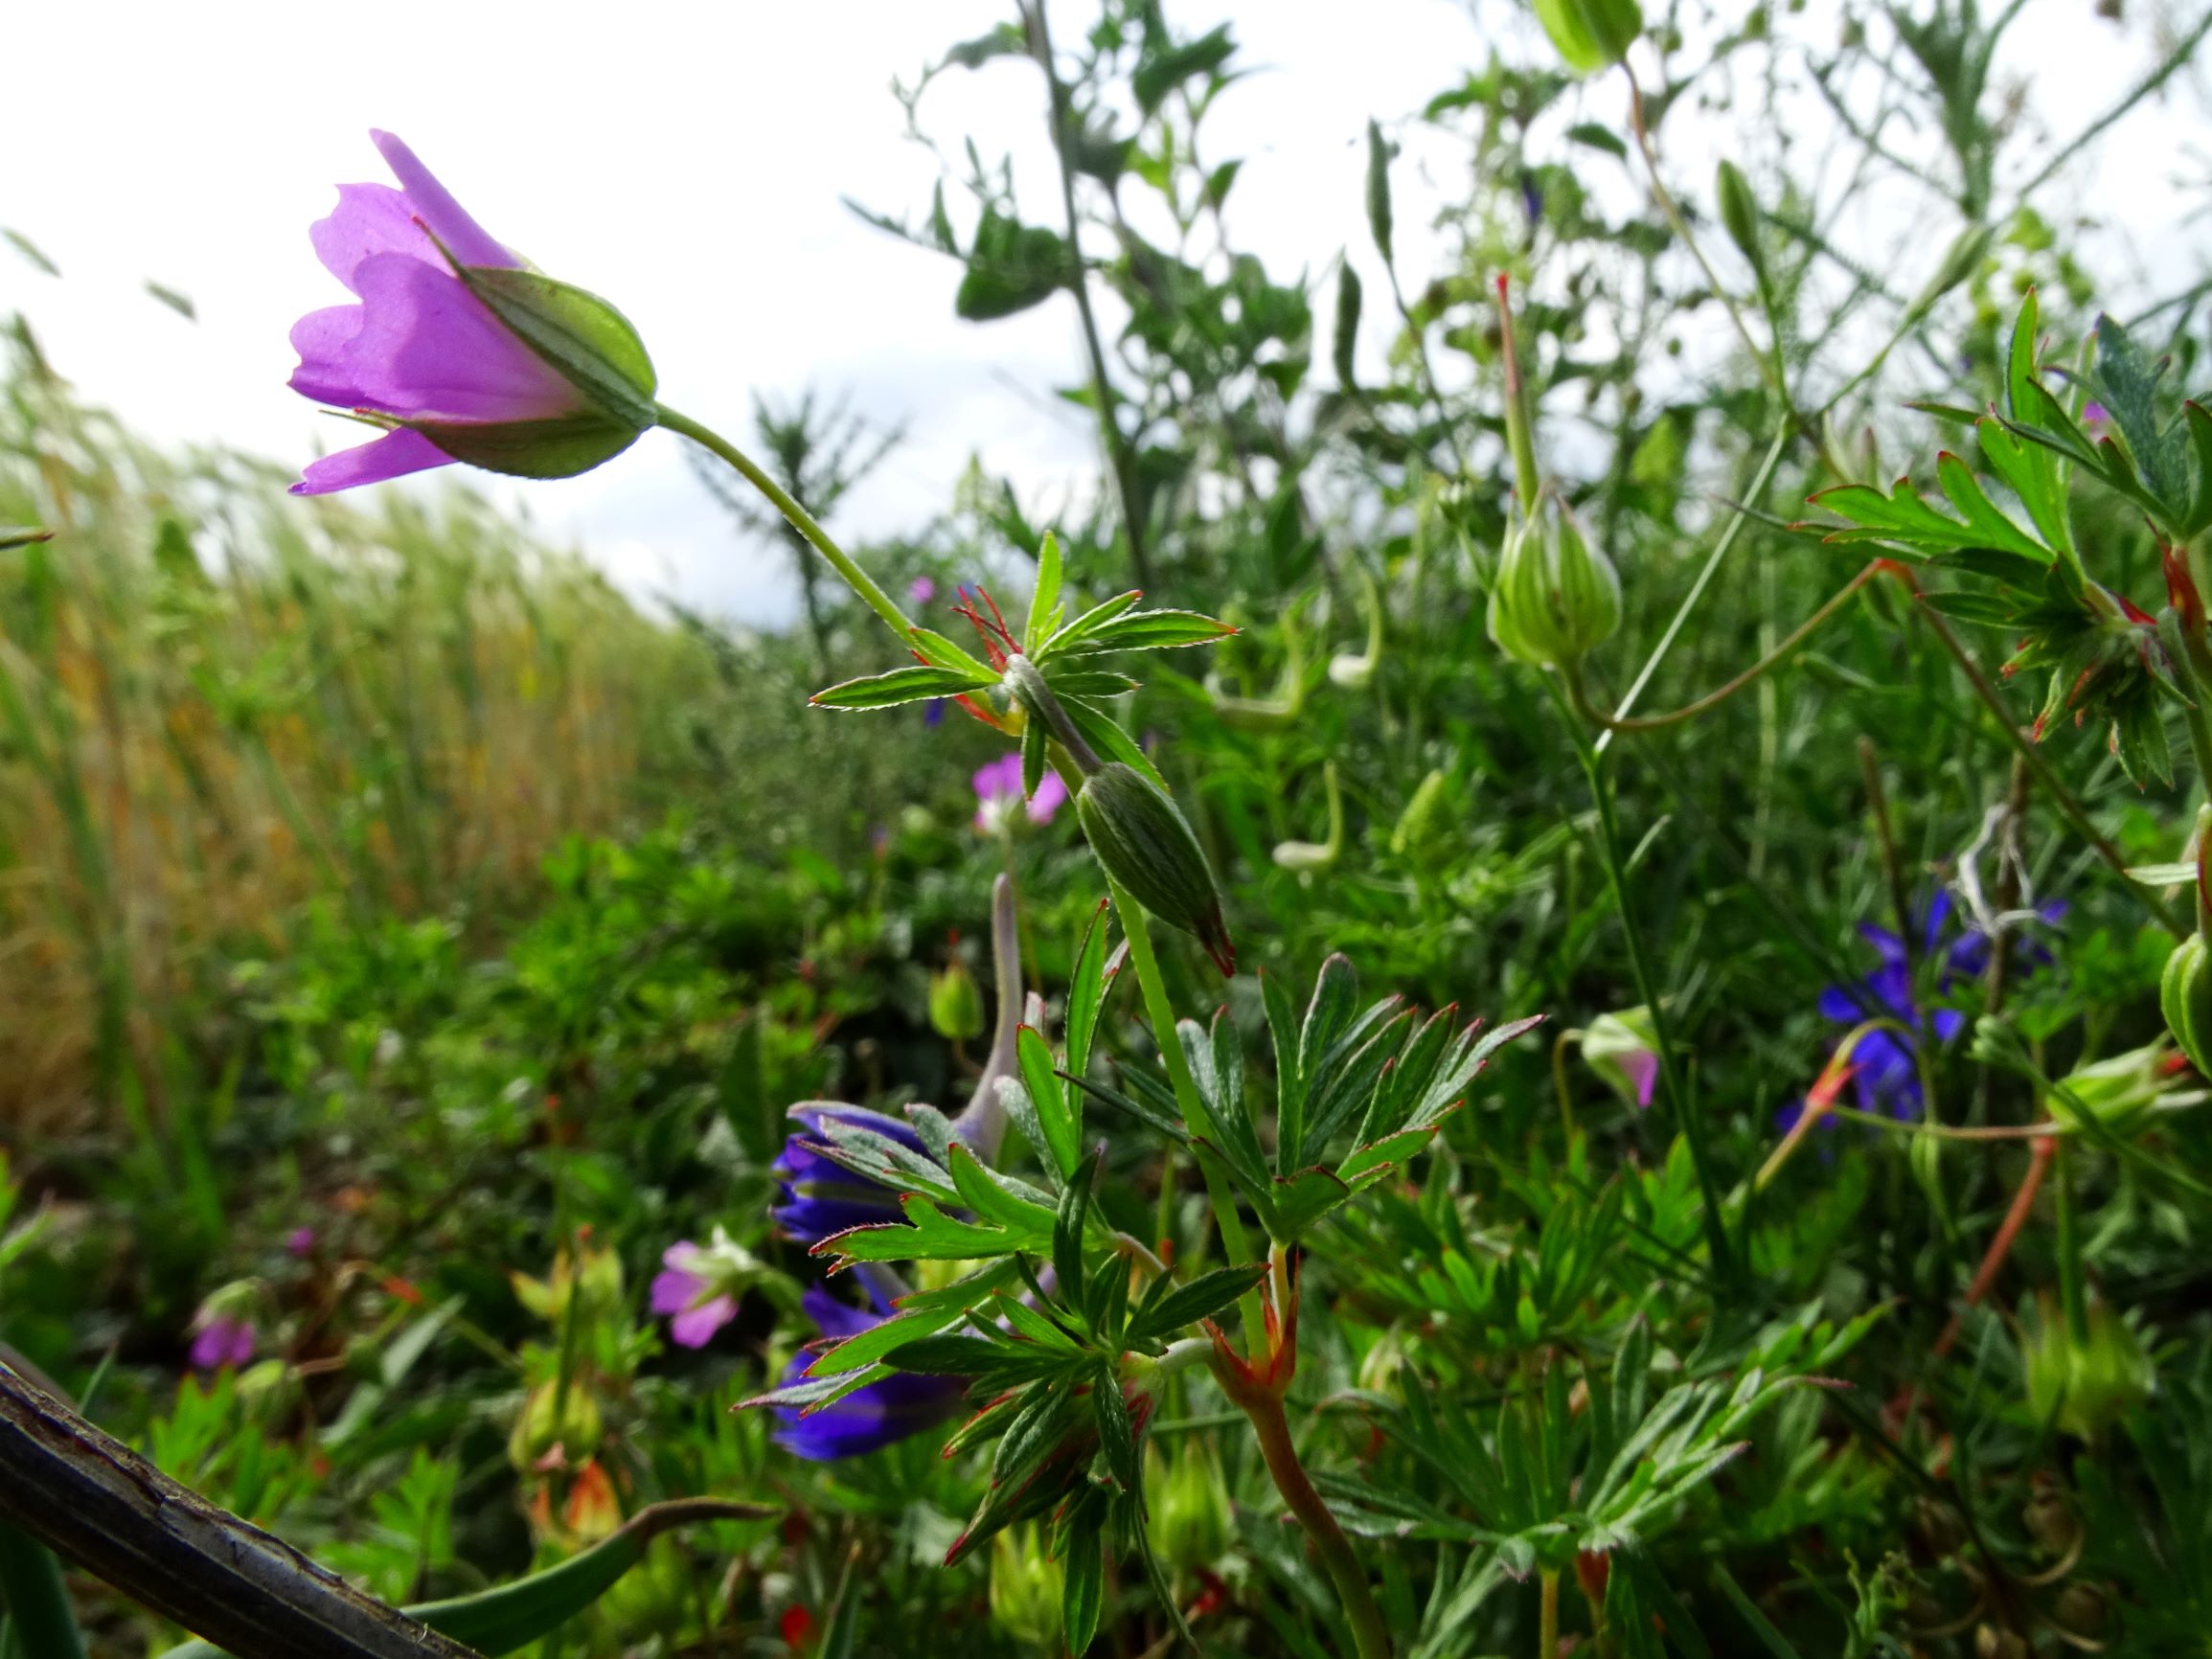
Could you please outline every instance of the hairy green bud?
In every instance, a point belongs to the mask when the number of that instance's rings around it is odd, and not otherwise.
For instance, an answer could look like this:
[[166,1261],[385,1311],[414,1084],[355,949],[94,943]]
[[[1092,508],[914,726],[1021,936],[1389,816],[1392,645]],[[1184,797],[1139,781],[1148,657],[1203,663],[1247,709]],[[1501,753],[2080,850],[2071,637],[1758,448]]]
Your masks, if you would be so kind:
[[2085,1335],[2076,1341],[2064,1315],[2045,1298],[2023,1331],[2022,1346],[2028,1405],[2039,1420],[2054,1420],[2059,1428],[2093,1443],[2152,1393],[2156,1374],[2136,1334],[2108,1304],[2094,1303],[2087,1310]]
[[1151,1442],[1146,1448],[1146,1483],[1150,1504],[1148,1534],[1154,1553],[1173,1571],[1186,1576],[1215,1566],[1228,1551],[1233,1533],[1231,1503],[1220,1461],[1209,1439],[1195,1435],[1182,1437],[1171,1461]]
[[1572,664],[1609,637],[1620,625],[1622,601],[1618,576],[1603,552],[1590,544],[1563,502],[1547,490],[1539,499],[1536,511],[1508,532],[1489,602],[1488,625],[1492,639],[1513,657],[1535,666],[1561,667]]
[[2171,952],[2161,979],[2161,1007],[2168,1029],[2182,1053],[2201,1074],[2212,1076],[2212,965],[2203,934],[2194,932]]
[[1766,289],[1767,278],[1759,230],[1761,214],[1750,184],[1740,167],[1725,158],[1719,164],[1715,187],[1723,228],[1749,263],[1761,289]]
[[985,1025],[985,1011],[980,989],[975,979],[964,965],[956,961],[942,972],[932,976],[927,997],[928,1017],[935,1032],[949,1041],[967,1041],[981,1035]]
[[1356,269],[1347,262],[1339,268],[1332,349],[1333,365],[1340,386],[1350,392],[1356,385],[1356,348],[1363,303],[1362,284]]
[[1234,953],[1212,874],[1192,827],[1172,799],[1143,774],[1123,762],[1106,762],[1086,779],[1077,799],[1078,815],[1092,851],[1106,874],[1156,917],[1197,937],[1224,977],[1234,972]]

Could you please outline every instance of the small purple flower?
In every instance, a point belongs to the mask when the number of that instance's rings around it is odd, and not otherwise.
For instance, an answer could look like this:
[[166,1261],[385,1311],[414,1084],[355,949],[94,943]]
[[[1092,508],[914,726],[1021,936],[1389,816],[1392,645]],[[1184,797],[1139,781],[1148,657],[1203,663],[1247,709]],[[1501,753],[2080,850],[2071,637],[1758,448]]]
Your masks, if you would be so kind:
[[[1019,752],[1011,752],[976,770],[971,781],[979,804],[974,822],[978,830],[992,834],[1005,826],[1016,804],[1023,801],[1023,765]],[[1056,771],[1046,770],[1035,794],[1026,799],[1026,815],[1033,824],[1047,824],[1067,798],[1066,786]]]
[[790,1135],[771,1170],[779,1183],[778,1202],[770,1209],[772,1218],[791,1239],[810,1245],[856,1226],[898,1222],[904,1216],[897,1193],[841,1167],[825,1150],[827,1121],[866,1127],[921,1155],[924,1148],[919,1134],[904,1121],[851,1104],[810,1103],[792,1108],[789,1115],[804,1126]]
[[[1882,966],[1852,986],[1828,986],[1816,1004],[1823,1017],[1850,1027],[1883,1016],[1904,1025],[1913,1033],[1931,1032],[1938,1045],[1952,1042],[1964,1025],[1964,1016],[1954,1010],[1938,1009],[1926,1017],[1916,1002],[1904,943],[1895,932],[1863,921],[1858,931],[1875,947]],[[1854,1086],[1861,1111],[1885,1111],[1902,1122],[1916,1119],[1924,1109],[1914,1039],[1893,1030],[1879,1029],[1861,1034],[1852,1053]],[[1936,963],[1935,994],[1945,994],[1955,976],[1974,977],[1987,966],[1991,940],[1977,927],[1969,926],[1950,937],[1950,900],[1948,892],[1938,892],[1921,912],[1919,957],[1923,964]],[[2032,938],[2022,943],[2019,961],[2026,966],[2049,962],[2049,951]],[[2043,920],[2053,923],[2064,915],[2065,905],[2054,901],[2039,911]],[[1784,1107],[1785,1130],[1794,1124],[1799,1108]]]
[[936,729],[944,722],[946,698],[930,698],[924,707],[924,717],[925,728]]
[[688,1239],[670,1246],[663,1256],[664,1266],[650,1285],[650,1308],[653,1313],[670,1319],[670,1336],[680,1346],[695,1349],[704,1347],[722,1327],[737,1316],[736,1297],[718,1287],[718,1279],[707,1250]]
[[910,602],[918,606],[925,605],[933,602],[937,596],[937,585],[933,579],[927,576],[922,576],[914,579],[909,584],[908,593]]
[[249,1319],[225,1314],[207,1319],[195,1335],[191,1352],[191,1361],[195,1369],[205,1372],[242,1368],[252,1361],[257,1346],[257,1330]]
[[317,1234],[314,1227],[304,1225],[295,1229],[285,1239],[285,1250],[296,1259],[304,1259],[313,1251],[317,1241]]
[[[777,1408],[776,1443],[809,1461],[823,1462],[862,1455],[885,1447],[942,1423],[959,1411],[966,1385],[961,1378],[896,1373],[808,1416],[789,1406]],[[838,1300],[820,1284],[810,1288],[801,1300],[804,1309],[827,1338],[843,1340],[876,1327],[891,1314],[892,1307],[872,1275],[855,1274],[867,1286],[872,1307],[859,1309]],[[782,1378],[786,1387],[802,1379],[813,1360],[804,1352],[795,1357]]]
[[481,228],[399,139],[374,131],[372,138],[402,188],[358,183],[339,187],[339,206],[309,232],[318,257],[360,302],[311,312],[294,325],[290,341],[302,359],[289,383],[303,396],[391,427],[380,438],[311,464],[292,492],[318,495],[447,465],[454,459],[415,425],[490,426],[561,420],[593,413],[581,390],[507,329],[455,274],[451,261],[467,266],[519,268],[522,262]]

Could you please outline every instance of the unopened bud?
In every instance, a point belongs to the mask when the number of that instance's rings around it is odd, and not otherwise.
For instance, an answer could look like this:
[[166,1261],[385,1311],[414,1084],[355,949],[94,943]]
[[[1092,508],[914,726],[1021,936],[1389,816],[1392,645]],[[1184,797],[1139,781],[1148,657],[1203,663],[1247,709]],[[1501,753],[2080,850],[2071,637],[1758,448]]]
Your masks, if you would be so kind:
[[1062,1622],[1062,1568],[1047,1555],[1038,1527],[1025,1523],[1004,1529],[992,1538],[988,1602],[993,1623],[1023,1650],[1041,1653],[1058,1650]]
[[1186,1576],[1215,1566],[1228,1551],[1233,1533],[1231,1503],[1219,1459],[1209,1440],[1195,1435],[1183,1437],[1172,1459],[1163,1456],[1154,1443],[1147,1444],[1146,1466],[1150,1511],[1148,1531],[1153,1551],[1173,1571]]
[[1106,874],[1156,917],[1197,937],[1223,975],[1234,973],[1234,953],[1213,876],[1194,830],[1173,800],[1149,779],[1124,762],[1106,762],[1086,779],[1077,799],[1079,818],[1092,851]]
[[1581,1046],[1584,1061],[1628,1103],[1644,1109],[1651,1105],[1659,1068],[1654,1026],[1649,1009],[1641,1005],[1597,1016],[1582,1035]]
[[2053,1421],[2064,1431],[2088,1442],[2100,1441],[2106,1431],[2148,1397],[2155,1381],[2154,1369],[2136,1335],[2109,1305],[2098,1303],[2087,1308],[2086,1336],[2077,1342],[2064,1318],[2045,1302],[2022,1337],[2028,1406],[2040,1421]]
[[1393,828],[1390,845],[1394,856],[1416,858],[1434,846],[1449,823],[1450,807],[1448,773],[1441,769],[1432,769],[1424,777]]
[[604,1422],[599,1405],[586,1389],[572,1378],[563,1395],[557,1380],[544,1382],[530,1392],[511,1434],[509,1447],[510,1461],[518,1472],[531,1470],[558,1447],[571,1464],[589,1457],[601,1441]]
[[948,1041],[961,1042],[979,1036],[984,1030],[985,1012],[980,989],[973,976],[962,963],[955,961],[946,970],[931,977],[927,999],[928,1016],[933,1030]]
[[1759,233],[1760,210],[1746,175],[1733,161],[1722,160],[1717,169],[1716,191],[1722,226],[1750,265],[1762,290],[1767,286],[1767,275]]
[[1608,557],[1586,540],[1569,509],[1549,490],[1540,497],[1536,512],[1516,525],[1507,535],[1488,606],[1488,627],[1494,641],[1516,660],[1541,667],[1569,666],[1610,636],[1620,625],[1622,604],[1619,579]]

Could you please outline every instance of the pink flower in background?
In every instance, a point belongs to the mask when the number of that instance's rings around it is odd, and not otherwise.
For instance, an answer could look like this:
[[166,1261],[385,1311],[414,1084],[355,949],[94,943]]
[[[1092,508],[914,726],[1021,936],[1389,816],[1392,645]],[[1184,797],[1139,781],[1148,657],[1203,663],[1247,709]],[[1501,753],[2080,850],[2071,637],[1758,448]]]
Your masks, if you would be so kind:
[[195,1336],[191,1351],[191,1361],[195,1369],[205,1372],[241,1368],[252,1360],[257,1347],[257,1332],[251,1321],[229,1315],[219,1315],[206,1321]]
[[[974,827],[987,833],[994,833],[1006,826],[1017,803],[1023,800],[1023,764],[1018,751],[984,765],[971,776],[978,804]],[[1034,824],[1047,824],[1067,798],[1066,786],[1056,771],[1046,770],[1034,796],[1027,797],[1027,818]]]
[[303,1225],[292,1232],[287,1238],[285,1243],[286,1251],[295,1258],[304,1258],[312,1252],[317,1241],[317,1235],[314,1227]]
[[519,268],[521,262],[480,227],[400,140],[387,132],[371,134],[401,188],[374,184],[341,185],[337,210],[309,232],[318,257],[360,302],[311,312],[293,327],[290,339],[301,359],[289,384],[318,402],[396,424],[378,439],[310,464],[293,493],[318,494],[381,481],[449,464],[454,459],[410,422],[490,426],[589,415],[592,407],[577,387],[500,323],[454,273],[452,264]]
[[908,594],[910,602],[916,605],[924,605],[934,601],[938,590],[934,580],[926,576],[915,578],[909,585]]
[[739,1297],[765,1272],[761,1263],[718,1226],[706,1247],[689,1240],[678,1241],[664,1252],[664,1267],[650,1285],[650,1311],[669,1319],[671,1338],[682,1347],[702,1348],[737,1314]]

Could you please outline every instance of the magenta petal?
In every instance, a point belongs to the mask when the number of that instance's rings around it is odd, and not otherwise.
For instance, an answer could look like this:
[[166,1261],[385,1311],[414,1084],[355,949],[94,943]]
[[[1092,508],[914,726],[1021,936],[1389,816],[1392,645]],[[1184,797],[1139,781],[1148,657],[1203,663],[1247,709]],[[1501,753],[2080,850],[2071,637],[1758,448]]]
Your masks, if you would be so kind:
[[429,231],[461,264],[519,268],[520,262],[478,225],[402,141],[391,134],[374,129],[370,135],[404,190],[407,201]]
[[445,265],[403,192],[379,184],[338,185],[339,204],[335,212],[310,228],[310,240],[320,260],[347,287],[359,294],[354,273],[366,260],[381,254],[401,254],[445,271]]
[[1057,810],[1067,800],[1067,789],[1064,782],[1057,771],[1046,770],[1035,794],[1029,796],[1027,809],[1030,820],[1040,825],[1050,822]]
[[718,1329],[734,1318],[737,1310],[735,1302],[729,1295],[722,1295],[677,1314],[670,1323],[671,1337],[681,1346],[696,1349],[705,1346]]
[[449,464],[452,459],[418,432],[399,428],[365,444],[326,457],[308,466],[301,480],[291,487],[291,494],[317,495],[379,482]]
[[[467,422],[510,422],[556,419],[586,408],[578,390],[500,324],[458,279],[403,256],[378,255],[365,261],[355,273],[363,296],[359,330],[309,371],[319,381],[351,385],[361,394],[356,405],[404,419]],[[322,347],[335,324],[317,320],[309,332],[310,343]]]
[[1622,1071],[1633,1086],[1637,1106],[1647,1108],[1652,1104],[1658,1069],[1658,1060],[1655,1052],[1644,1051],[1620,1056],[1619,1063]]
[[672,1264],[656,1275],[650,1285],[650,1304],[651,1312],[664,1316],[683,1313],[707,1286],[700,1278],[679,1266]]

